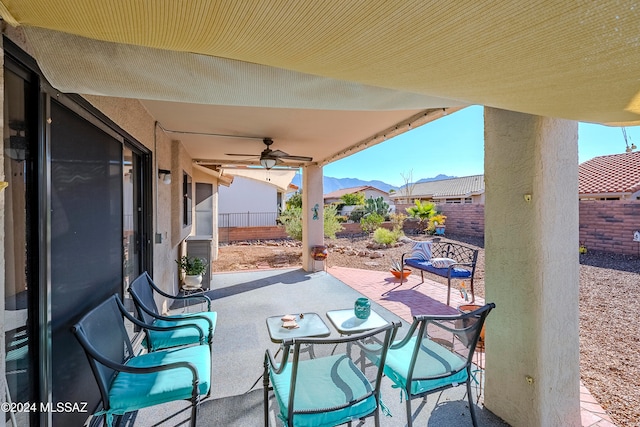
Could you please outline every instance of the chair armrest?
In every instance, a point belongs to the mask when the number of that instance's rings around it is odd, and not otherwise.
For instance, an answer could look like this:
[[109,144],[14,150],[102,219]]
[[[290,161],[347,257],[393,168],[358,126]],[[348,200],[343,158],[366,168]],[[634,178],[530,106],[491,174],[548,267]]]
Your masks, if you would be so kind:
[[177,296],[179,295],[173,296],[169,296],[167,297],[175,300],[179,300],[200,299],[204,299],[207,304],[207,311],[211,312],[211,300],[208,296],[203,294],[198,294],[200,295],[189,295]]
[[209,333],[212,333],[213,329],[213,323],[210,319],[205,316],[194,314],[188,317],[182,318],[175,318],[164,316],[154,313],[147,309],[144,305],[140,305],[141,309],[154,318],[166,321],[175,321],[193,319],[202,319],[207,321],[209,325]]
[[211,300],[208,296],[204,295],[199,295],[177,296],[171,295],[161,290],[152,280],[148,280],[148,284],[152,287],[152,289],[163,297],[175,300],[183,300],[191,298],[202,298],[206,300],[208,308],[208,311],[211,311]]
[[[134,367],[115,362],[99,353],[86,338],[83,331],[74,325],[72,328],[74,332],[83,345],[84,349],[88,352],[91,357],[101,364],[109,368],[119,372],[123,372],[135,374],[143,374],[163,371],[172,369],[185,368],[190,370],[192,374],[194,382],[198,382],[198,372],[196,366],[190,362],[184,361],[175,362],[163,365],[144,367]],[[134,359],[132,357],[126,360]]]
[[204,342],[204,331],[196,324],[190,324],[186,323],[172,326],[161,326],[151,325],[141,321],[130,314],[126,309],[118,297],[117,302],[119,307],[123,315],[130,321],[136,325],[144,329],[152,330],[157,331],[167,331],[179,329],[190,329],[194,328],[198,331],[200,338],[200,342]]
[[404,266],[405,257],[406,255],[410,255],[412,253],[408,252],[407,253],[403,253],[401,256],[401,266]]
[[282,349],[283,355],[282,360],[279,364],[275,361],[273,356],[268,349],[265,352],[265,363],[272,368],[272,372],[275,374],[281,374],[286,366],[288,361],[288,359],[290,352],[290,344],[284,344]]

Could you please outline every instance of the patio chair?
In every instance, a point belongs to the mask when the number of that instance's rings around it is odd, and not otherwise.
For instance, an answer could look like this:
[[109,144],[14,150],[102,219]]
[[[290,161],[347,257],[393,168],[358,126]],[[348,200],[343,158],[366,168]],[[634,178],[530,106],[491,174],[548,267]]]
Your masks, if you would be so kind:
[[[380,387],[382,376],[382,369],[378,366],[372,365],[375,371],[368,376],[356,366],[359,362],[363,365],[366,360],[364,353],[376,354],[379,360],[384,364],[388,347],[392,341],[399,324],[391,323],[383,327],[359,334],[334,339],[328,338],[307,338],[285,339],[282,344],[282,359],[279,364],[275,361],[268,349],[265,354],[263,379],[264,391],[264,421],[265,427],[269,426],[269,400],[270,382],[279,407],[278,417],[288,426],[335,426],[373,415],[375,419],[375,425],[379,427],[380,397]],[[308,355],[301,358],[301,349]]]
[[[209,350],[205,345],[183,347],[143,354],[136,356],[124,325],[123,314],[130,318],[116,294],[90,311],[77,323],[73,326],[72,330],[85,352],[100,391],[103,409],[93,414],[97,416],[104,415],[106,426],[113,426],[113,417],[148,407],[173,401],[186,400],[191,401],[191,426],[195,427],[197,411],[201,395],[207,395],[210,391],[211,359]],[[180,327],[194,328],[193,324]]]
[[477,427],[477,421],[471,391],[472,358],[486,317],[496,304],[490,303],[474,311],[459,315],[439,316],[422,315],[416,316],[406,336],[401,340],[392,344],[388,350],[386,362],[376,356],[370,359],[377,365],[384,365],[384,373],[399,388],[403,391],[406,402],[407,426],[412,427],[413,417],[410,400],[419,397],[423,397],[465,383],[473,425]]
[[[148,274],[144,272],[131,283],[128,289],[134,303],[139,319],[147,325],[164,327],[182,324],[197,324],[205,333],[205,340],[211,349],[213,336],[217,319],[217,313],[211,311],[211,300],[205,295],[201,294],[185,296],[171,296],[158,288]],[[183,345],[200,344],[200,337],[195,329],[174,329],[167,331],[158,331],[151,328],[145,328],[145,337],[144,344],[149,352]],[[200,300],[206,302],[208,311],[195,313],[186,313],[167,316],[161,315],[155,302],[154,291],[166,298],[177,300]]]

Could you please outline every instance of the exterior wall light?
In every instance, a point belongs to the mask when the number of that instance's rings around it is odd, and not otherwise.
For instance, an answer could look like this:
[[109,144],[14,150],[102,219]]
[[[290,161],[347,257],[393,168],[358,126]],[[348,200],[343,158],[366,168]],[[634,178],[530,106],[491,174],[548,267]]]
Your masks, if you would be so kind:
[[170,184],[171,182],[171,172],[168,170],[162,169],[158,169],[159,179],[165,184]]

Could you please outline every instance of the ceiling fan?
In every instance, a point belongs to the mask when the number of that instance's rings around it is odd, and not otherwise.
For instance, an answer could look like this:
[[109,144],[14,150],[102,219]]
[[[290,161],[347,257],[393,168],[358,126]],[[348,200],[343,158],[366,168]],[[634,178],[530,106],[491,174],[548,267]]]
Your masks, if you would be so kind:
[[[282,163],[283,160],[295,160],[304,162],[308,162],[312,161],[312,157],[290,155],[287,153],[280,150],[273,150],[269,147],[273,144],[272,138],[263,138],[263,142],[266,146],[259,156],[260,164],[267,169],[270,169],[276,165]],[[250,154],[227,153],[226,155],[233,156],[255,157],[254,155]]]

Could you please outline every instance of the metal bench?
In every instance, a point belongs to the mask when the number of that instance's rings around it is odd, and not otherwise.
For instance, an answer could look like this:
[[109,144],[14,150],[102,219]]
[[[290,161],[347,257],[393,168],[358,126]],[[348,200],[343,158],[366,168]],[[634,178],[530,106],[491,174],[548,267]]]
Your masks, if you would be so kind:
[[[450,299],[451,283],[452,279],[469,280],[470,284],[471,298],[471,302],[475,302],[474,287],[474,280],[476,265],[479,250],[468,246],[453,242],[445,242],[437,238],[430,241],[421,241],[415,242],[412,252],[402,254],[401,265],[420,270],[421,274],[422,283],[424,283],[424,272],[435,274],[439,276],[447,278],[448,291],[447,296],[447,305],[450,305]],[[451,260],[442,262],[439,266],[437,260]],[[401,285],[403,280],[401,277]]]

